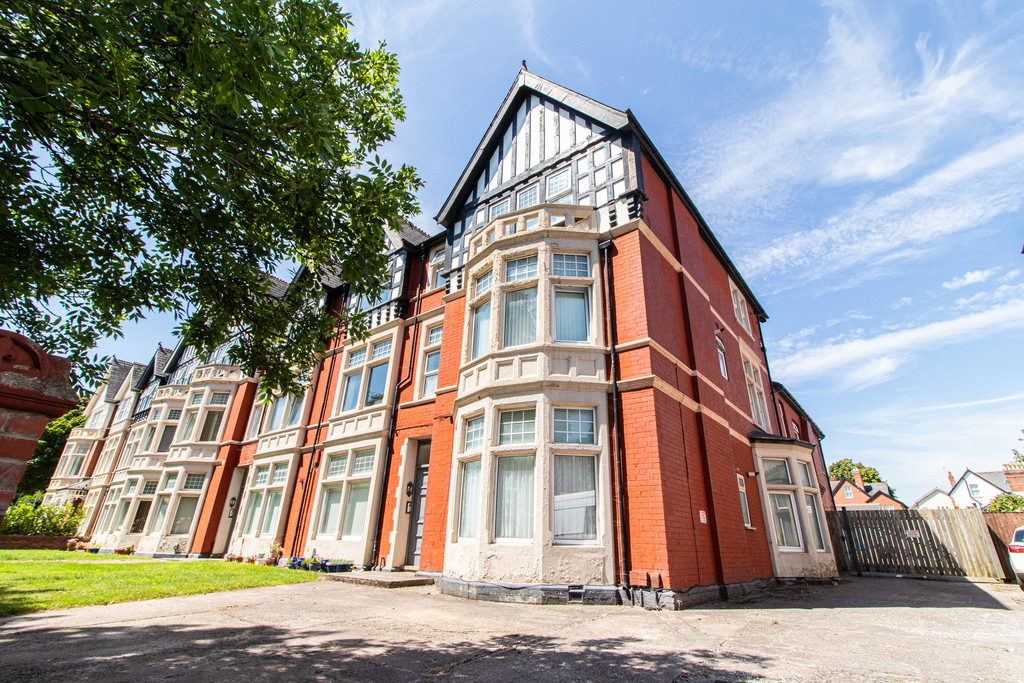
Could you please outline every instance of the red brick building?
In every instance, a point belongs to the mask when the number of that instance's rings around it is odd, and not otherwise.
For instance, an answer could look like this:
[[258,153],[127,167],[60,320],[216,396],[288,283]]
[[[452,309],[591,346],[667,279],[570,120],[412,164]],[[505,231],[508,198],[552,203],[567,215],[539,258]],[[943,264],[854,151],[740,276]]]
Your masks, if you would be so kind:
[[[93,480],[87,501],[94,534],[109,546],[132,543],[143,552],[267,554],[276,541],[288,556],[318,554],[368,567],[417,569],[437,576],[442,590],[471,597],[518,600],[657,601],[670,606],[747,589],[772,576],[831,576],[836,570],[824,519],[820,431],[790,395],[771,383],[760,328],[767,315],[635,118],[523,70],[436,218],[443,231],[432,238],[410,226],[391,234],[390,287],[375,301],[349,301],[342,282],[324,282],[328,306],[364,309],[372,320],[367,340],[333,339],[312,376],[307,394],[255,405],[257,382],[216,357],[198,361],[183,347],[105,386],[93,400],[111,416],[94,443],[111,461],[84,474]],[[91,439],[84,431],[68,440],[70,449]]]

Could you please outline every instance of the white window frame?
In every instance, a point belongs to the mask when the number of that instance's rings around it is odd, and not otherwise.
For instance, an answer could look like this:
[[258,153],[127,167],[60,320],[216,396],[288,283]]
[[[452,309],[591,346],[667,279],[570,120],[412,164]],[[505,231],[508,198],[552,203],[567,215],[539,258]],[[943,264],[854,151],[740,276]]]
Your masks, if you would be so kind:
[[[420,356],[421,375],[419,389],[419,396],[423,399],[435,397],[437,392],[440,367],[440,361],[443,332],[443,321],[436,324],[426,324],[423,333],[422,350]],[[437,367],[432,370],[429,368],[430,358],[436,355],[437,361]],[[427,387],[432,382],[432,388]],[[441,332],[435,335],[437,331]]]
[[752,421],[762,429],[770,430],[770,422],[761,378],[760,365],[749,358],[743,358],[743,365],[745,378],[751,410]]
[[432,248],[429,253],[428,262],[428,279],[429,285],[428,289],[434,289],[446,286],[447,279],[443,275],[445,250],[446,245],[442,244]]
[[749,500],[746,491],[746,481],[744,475],[740,474],[737,474],[737,481],[739,496],[741,504],[741,510],[745,528],[752,528],[751,517],[749,509]]
[[492,221],[501,216],[510,212],[511,208],[511,203],[510,198],[506,197],[490,206],[489,215],[489,220]]
[[[346,351],[345,368],[338,386],[335,403],[337,415],[354,412],[373,407],[383,408],[387,403],[389,389],[391,385],[391,364],[395,346],[393,336],[389,335],[370,340],[366,343]],[[384,371],[384,383],[381,401],[371,404],[367,404],[370,378],[376,368],[387,365]],[[353,377],[358,377],[358,383],[355,387],[356,399],[354,406],[346,408],[345,401],[349,387],[349,383]],[[387,352],[382,351],[386,344]]]
[[[379,457],[378,449],[372,444],[358,444],[341,451],[330,453],[327,466],[321,467],[317,497],[315,506],[316,518],[312,527],[312,538],[327,540],[352,541],[362,540],[366,532],[366,526],[373,500],[373,488],[372,483],[375,476]],[[365,485],[368,489],[358,536],[344,533],[353,487]],[[332,529],[324,530],[324,506],[328,492],[333,490],[340,491],[338,518]],[[372,456],[369,468],[356,471],[357,459],[368,454]],[[344,464],[340,471],[331,472],[330,462],[337,462],[339,458]]]
[[[592,305],[591,288],[587,286],[575,286],[553,285],[551,310],[552,324],[551,332],[553,341],[571,344],[584,344],[593,342],[592,319]],[[558,300],[560,294],[583,294],[584,316],[583,323],[586,333],[583,339],[566,339],[558,334]]]
[[[546,192],[546,201],[550,203],[571,193],[572,189],[571,166],[552,173],[547,177],[545,186]],[[564,177],[564,188],[560,189],[556,188],[552,190],[552,186],[562,183]]]
[[517,192],[516,199],[516,210],[528,209],[541,203],[541,197],[539,183],[535,183]]
[[[275,460],[266,462],[260,462],[252,468],[250,476],[251,480],[245,494],[245,499],[241,510],[242,518],[238,533],[239,537],[254,538],[276,538],[281,524],[285,500],[285,490],[287,489],[291,464],[288,460]],[[272,494],[279,494],[276,510],[268,510]],[[282,468],[285,473],[282,479],[276,476]],[[275,516],[271,519],[267,519],[268,512]],[[264,530],[268,523],[271,528]]]
[[752,335],[752,329],[749,317],[748,305],[745,298],[735,283],[730,282],[730,289],[734,315],[741,326],[747,333]]
[[726,355],[724,344],[721,339],[716,336],[716,343],[720,372],[723,378],[728,379],[728,373]]

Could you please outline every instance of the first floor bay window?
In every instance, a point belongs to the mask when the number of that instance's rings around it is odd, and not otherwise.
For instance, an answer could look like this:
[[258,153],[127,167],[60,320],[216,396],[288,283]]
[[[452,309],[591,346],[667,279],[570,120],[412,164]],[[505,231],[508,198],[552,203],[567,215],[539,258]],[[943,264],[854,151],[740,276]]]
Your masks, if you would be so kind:
[[537,287],[531,287],[505,292],[505,299],[503,339],[503,347],[509,347],[537,342]]
[[576,543],[597,540],[596,460],[595,456],[561,455],[554,455],[553,502],[554,542],[559,543]]
[[534,455],[506,456],[497,458],[497,468],[495,494],[494,529],[494,538],[516,540],[529,539],[533,538],[534,496]]

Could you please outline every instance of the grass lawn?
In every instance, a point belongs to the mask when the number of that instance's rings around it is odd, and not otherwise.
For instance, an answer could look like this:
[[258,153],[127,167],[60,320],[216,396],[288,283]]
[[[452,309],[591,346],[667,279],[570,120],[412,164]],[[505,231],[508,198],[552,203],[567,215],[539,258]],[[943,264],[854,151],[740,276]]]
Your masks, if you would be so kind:
[[0,616],[9,616],[52,609],[133,601],[164,597],[232,590],[315,580],[316,574],[278,568],[219,561],[154,561],[124,556],[41,550],[33,551],[0,551]]

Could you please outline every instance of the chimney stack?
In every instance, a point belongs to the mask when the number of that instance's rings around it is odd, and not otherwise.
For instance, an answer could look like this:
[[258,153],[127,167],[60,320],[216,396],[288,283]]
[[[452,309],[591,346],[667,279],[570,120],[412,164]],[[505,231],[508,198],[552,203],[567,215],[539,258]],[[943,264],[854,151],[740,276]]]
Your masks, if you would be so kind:
[[947,475],[950,483],[951,490],[956,485],[956,481],[954,477],[951,472],[947,471]]
[[852,475],[856,485],[862,489],[864,488],[864,484],[861,473],[858,467],[852,470]]
[[1013,463],[1004,465],[1003,470],[1010,487],[1011,492],[1019,494],[1024,493],[1024,465]]

